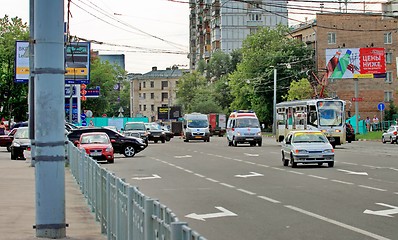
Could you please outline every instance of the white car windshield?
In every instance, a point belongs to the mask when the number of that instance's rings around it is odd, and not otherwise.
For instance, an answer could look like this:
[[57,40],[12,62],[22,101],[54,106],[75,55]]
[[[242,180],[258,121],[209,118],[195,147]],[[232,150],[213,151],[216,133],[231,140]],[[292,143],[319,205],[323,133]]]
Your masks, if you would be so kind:
[[295,143],[314,142],[321,142],[325,143],[328,141],[324,134],[322,133],[295,133],[293,137],[293,138],[292,142]]

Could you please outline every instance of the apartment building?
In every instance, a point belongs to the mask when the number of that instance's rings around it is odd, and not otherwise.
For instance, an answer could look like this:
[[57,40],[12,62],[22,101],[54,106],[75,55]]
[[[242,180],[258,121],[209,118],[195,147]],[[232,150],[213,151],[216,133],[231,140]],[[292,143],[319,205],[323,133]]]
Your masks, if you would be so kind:
[[[313,48],[315,53],[314,59],[316,63],[317,73],[318,78],[321,79],[325,74],[327,70],[327,57],[326,53],[331,50],[339,50],[343,54],[348,49],[365,49],[380,48],[384,49],[386,74],[382,77],[364,78],[349,78],[333,79],[329,78],[326,90],[329,97],[339,97],[347,102],[347,115],[355,115],[355,103],[358,102],[359,115],[363,119],[377,115],[381,117],[378,108],[378,103],[384,103],[387,110],[391,101],[397,101],[397,89],[398,85],[397,74],[397,66],[398,34],[396,30],[398,22],[396,18],[388,17],[384,14],[358,13],[318,13],[315,20],[300,25],[293,28],[291,32],[292,36],[305,42],[307,46]],[[355,81],[358,81],[358,97],[355,99]],[[358,62],[363,59],[351,58],[351,60]]]
[[154,66],[150,72],[143,74],[128,74],[128,79],[130,82],[130,101],[131,111],[130,116],[146,116],[151,121],[158,121],[158,107],[173,107],[176,103],[176,87],[179,79],[187,70],[182,70],[175,66],[164,70],[159,70]]
[[287,1],[257,0],[248,1],[210,0],[190,0],[190,51],[189,55],[190,63],[190,69],[195,70],[199,61],[203,59],[207,62],[216,50],[221,50],[226,53],[230,53],[234,50],[242,47],[243,40],[250,34],[255,33],[259,27],[273,27],[281,24],[287,26],[288,20]]

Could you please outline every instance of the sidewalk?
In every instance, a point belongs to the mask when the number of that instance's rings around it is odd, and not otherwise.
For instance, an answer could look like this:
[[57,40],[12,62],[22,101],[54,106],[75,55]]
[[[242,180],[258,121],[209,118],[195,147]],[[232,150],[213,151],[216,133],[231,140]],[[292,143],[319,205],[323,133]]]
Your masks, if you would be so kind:
[[[36,238],[36,231],[33,227],[35,220],[36,211],[35,206],[35,169],[28,163],[23,160],[11,160],[2,152],[0,155],[0,238],[10,240],[22,240],[45,239],[47,238]],[[65,213],[66,223],[70,225],[66,229],[66,237],[61,239],[76,240],[105,240],[106,236],[101,234],[99,223],[95,221],[94,216],[91,212],[85,198],[80,191],[78,185],[75,181],[68,168],[65,168],[65,196],[66,206]]]

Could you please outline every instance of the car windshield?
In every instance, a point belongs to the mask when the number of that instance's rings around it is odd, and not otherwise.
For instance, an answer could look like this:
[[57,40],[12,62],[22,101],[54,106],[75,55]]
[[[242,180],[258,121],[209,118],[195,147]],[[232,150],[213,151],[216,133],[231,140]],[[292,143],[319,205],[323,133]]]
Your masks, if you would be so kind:
[[188,120],[188,127],[193,128],[204,128],[208,127],[208,122],[207,120],[199,119],[194,119],[192,120]]
[[110,141],[106,134],[105,136],[104,134],[98,135],[91,134],[89,135],[83,135],[81,139],[81,144],[88,144],[99,143],[106,144],[110,143]]
[[146,127],[150,129],[148,130],[161,130],[161,129],[160,125],[156,124],[145,124]]
[[341,126],[343,123],[343,103],[339,101],[334,102],[332,101],[320,101],[319,103],[318,101],[319,117],[319,124],[322,126]]
[[292,142],[296,143],[313,142],[320,142],[325,143],[328,141],[324,134],[322,133],[295,133]]
[[15,139],[28,139],[29,137],[28,132],[28,128],[18,128],[17,131],[14,136]]
[[124,130],[127,131],[132,130],[136,130],[145,131],[145,125],[142,123],[128,123],[127,125],[126,123]]
[[241,119],[237,119],[236,126],[238,128],[259,128],[259,123],[257,119],[255,118],[243,118]]

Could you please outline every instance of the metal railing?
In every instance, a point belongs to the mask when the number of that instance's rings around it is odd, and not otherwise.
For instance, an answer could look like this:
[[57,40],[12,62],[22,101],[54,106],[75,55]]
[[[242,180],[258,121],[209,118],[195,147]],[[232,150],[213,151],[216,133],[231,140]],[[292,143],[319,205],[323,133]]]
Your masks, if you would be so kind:
[[70,141],[67,146],[67,154],[71,172],[79,186],[88,203],[95,215],[95,219],[100,223],[101,229],[101,233],[106,235],[108,240],[153,240],[157,239],[170,240],[206,240],[205,238],[190,228],[186,222],[180,222],[176,216],[169,208],[157,201],[146,196],[135,187],[127,183],[122,179],[116,176],[102,167],[94,160],[85,153],[74,146]]

